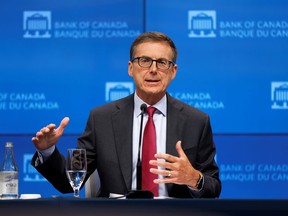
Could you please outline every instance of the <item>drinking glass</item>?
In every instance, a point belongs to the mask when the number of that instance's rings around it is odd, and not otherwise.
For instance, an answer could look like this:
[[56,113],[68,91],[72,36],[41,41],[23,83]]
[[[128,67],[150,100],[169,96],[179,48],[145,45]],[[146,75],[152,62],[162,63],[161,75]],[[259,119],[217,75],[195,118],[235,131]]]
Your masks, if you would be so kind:
[[87,165],[86,150],[84,149],[68,149],[67,153],[66,164],[66,173],[70,184],[73,189],[74,193],[74,197],[79,197],[79,191],[85,177],[87,169]]

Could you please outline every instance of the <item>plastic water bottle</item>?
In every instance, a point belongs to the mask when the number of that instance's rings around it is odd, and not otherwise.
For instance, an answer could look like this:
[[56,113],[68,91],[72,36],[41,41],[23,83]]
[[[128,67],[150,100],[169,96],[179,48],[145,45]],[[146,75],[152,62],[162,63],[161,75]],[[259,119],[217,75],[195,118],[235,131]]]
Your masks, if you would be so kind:
[[2,163],[0,167],[0,197],[3,199],[17,199],[18,197],[18,169],[16,161],[14,156],[13,143],[11,142],[6,142],[5,146],[5,150],[4,157]]

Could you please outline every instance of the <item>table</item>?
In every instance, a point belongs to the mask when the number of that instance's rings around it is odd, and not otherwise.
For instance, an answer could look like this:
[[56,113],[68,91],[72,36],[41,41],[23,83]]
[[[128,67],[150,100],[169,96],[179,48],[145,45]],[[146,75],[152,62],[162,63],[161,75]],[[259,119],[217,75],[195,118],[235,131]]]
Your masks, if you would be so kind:
[[87,216],[93,215],[94,216],[100,215],[110,216],[115,215],[126,216],[131,215],[140,216],[145,215],[154,216],[178,216],[191,215],[195,216],[212,215],[222,216],[226,215],[270,215],[274,216],[283,215],[288,215],[288,200],[245,200],[223,199],[159,199],[155,200],[143,199],[104,199],[96,198],[90,199],[67,197],[58,197],[56,198],[44,198],[32,200],[0,200],[0,215],[11,216],[17,215],[26,216],[44,216],[48,215]]

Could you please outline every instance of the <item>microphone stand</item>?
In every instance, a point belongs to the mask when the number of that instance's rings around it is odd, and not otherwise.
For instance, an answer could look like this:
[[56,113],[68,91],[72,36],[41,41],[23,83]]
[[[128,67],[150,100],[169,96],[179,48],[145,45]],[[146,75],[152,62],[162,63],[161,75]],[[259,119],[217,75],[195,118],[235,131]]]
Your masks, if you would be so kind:
[[139,140],[138,156],[137,163],[137,190],[141,190],[142,188],[142,162],[140,158],[141,146],[142,136],[143,120],[144,113],[146,112],[147,106],[146,104],[142,104],[140,108],[141,110],[141,121],[140,125]]

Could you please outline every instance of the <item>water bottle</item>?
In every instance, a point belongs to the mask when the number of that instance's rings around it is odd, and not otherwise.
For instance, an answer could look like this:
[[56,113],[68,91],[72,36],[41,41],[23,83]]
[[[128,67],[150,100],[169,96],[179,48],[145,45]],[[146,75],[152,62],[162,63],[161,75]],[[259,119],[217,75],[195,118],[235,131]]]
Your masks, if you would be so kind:
[[17,199],[18,197],[18,169],[16,161],[14,156],[13,143],[11,142],[6,142],[5,146],[5,150],[4,157],[2,163],[0,167],[0,197],[3,199]]

